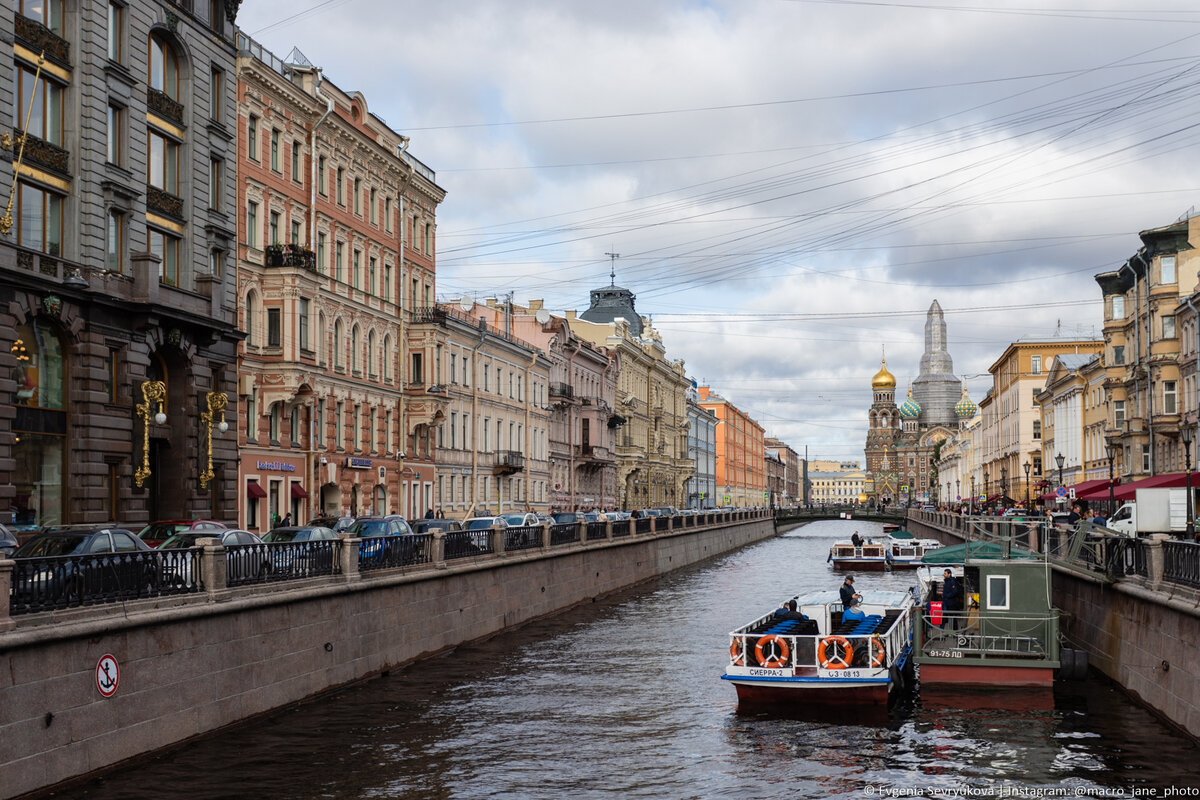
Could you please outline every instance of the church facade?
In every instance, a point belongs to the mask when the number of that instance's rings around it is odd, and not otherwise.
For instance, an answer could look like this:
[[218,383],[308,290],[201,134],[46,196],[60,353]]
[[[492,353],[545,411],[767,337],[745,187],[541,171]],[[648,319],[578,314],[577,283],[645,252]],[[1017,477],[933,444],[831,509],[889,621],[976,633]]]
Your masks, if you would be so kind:
[[897,407],[895,398],[897,382],[884,361],[871,382],[873,400],[869,413],[869,425],[864,449],[867,473],[865,492],[871,504],[907,504],[939,501],[936,463],[940,444],[953,437],[963,421],[972,417],[976,411],[960,380],[954,376],[952,362],[947,348],[946,325],[941,307],[935,299],[928,312],[925,328],[925,348],[918,377],[912,382],[904,402]]

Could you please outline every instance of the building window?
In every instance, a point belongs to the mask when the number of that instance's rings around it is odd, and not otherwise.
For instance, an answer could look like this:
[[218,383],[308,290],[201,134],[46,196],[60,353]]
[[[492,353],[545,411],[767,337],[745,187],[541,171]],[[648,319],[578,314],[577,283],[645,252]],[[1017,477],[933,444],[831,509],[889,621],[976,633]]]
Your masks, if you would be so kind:
[[269,439],[272,445],[279,445],[281,422],[280,403],[276,402],[271,405],[269,420]]
[[1031,358],[1031,375],[1037,375],[1041,374],[1041,368],[1042,360],[1040,355],[1033,355]]
[[368,284],[367,291],[373,295],[376,291],[376,280],[377,274],[376,261],[376,257],[369,258],[368,277]]
[[289,442],[294,447],[298,447],[302,444],[301,421],[301,413],[299,405],[294,405],[291,411],[290,419]]
[[65,352],[57,331],[36,316],[30,323],[16,325],[16,337],[10,348],[16,364],[13,371],[16,384],[13,400],[18,410],[12,425],[14,435],[12,448],[14,497],[12,501],[12,522],[21,529],[62,524],[66,496],[63,489],[66,423]]
[[326,183],[326,157],[322,154],[318,159],[317,180],[319,193],[323,196],[327,196]]
[[152,186],[178,197],[178,172],[179,144],[153,129],[148,129],[148,171],[147,182]]
[[123,59],[123,48],[122,41],[123,37],[124,7],[118,3],[110,1],[108,7],[107,54],[110,60],[120,63]]
[[299,310],[298,328],[299,334],[299,345],[301,349],[306,351],[310,349],[309,334],[309,320],[310,300],[304,297],[300,297],[298,302]]
[[259,244],[257,227],[258,223],[258,204],[252,200],[247,203],[246,226],[247,230],[246,234],[247,240],[247,244],[252,248],[258,248]]
[[217,248],[210,249],[209,264],[209,271],[211,276],[220,277],[223,273],[223,267],[224,251]]
[[161,91],[168,97],[176,102],[180,101],[178,60],[172,47],[163,39],[156,35],[152,35],[149,44],[149,75],[151,88]]
[[1148,444],[1141,444],[1142,460],[1142,471],[1147,472],[1150,470],[1150,448]]
[[270,168],[276,172],[280,172],[279,151],[279,130],[272,129],[270,136]]
[[432,224],[426,223],[424,230],[425,235],[424,250],[425,255],[432,255]]
[[278,308],[267,308],[267,347],[281,347],[281,310]]
[[299,221],[292,221],[291,226],[291,245],[300,246],[301,224]]
[[1169,415],[1173,415],[1177,413],[1177,382],[1173,380],[1163,381],[1163,413]]
[[119,273],[124,273],[125,235],[125,216],[122,211],[115,209],[110,209],[107,218],[106,243],[106,266],[109,271]]
[[270,244],[275,245],[280,244],[279,231],[280,213],[275,211],[271,211],[269,217],[269,232],[268,230]]
[[352,271],[352,285],[356,288],[361,288],[361,276],[360,261],[361,251],[357,250],[353,250]]
[[390,264],[384,264],[383,277],[382,297],[389,300],[391,299],[391,278],[392,268]]
[[1033,440],[1041,440],[1041,420],[1034,420],[1032,424],[1033,424]]
[[344,167],[338,167],[336,171],[336,201],[339,206],[344,206]]
[[1113,365],[1125,365],[1125,349],[1124,345],[1114,345],[1112,348],[1112,361]]
[[1176,332],[1175,315],[1164,315],[1162,318],[1162,338],[1176,338]]
[[386,197],[384,201],[384,223],[385,229],[388,233],[392,233],[392,220],[391,218],[392,214],[391,197]]
[[353,190],[354,194],[353,201],[353,210],[355,214],[361,216],[361,179],[356,177],[353,183]]
[[223,112],[224,74],[222,70],[212,66],[210,76],[209,112],[211,120],[219,122],[222,120]]
[[61,147],[63,143],[63,89],[56,83],[48,79],[44,72],[35,82],[36,69],[18,61],[14,67],[14,88],[16,96],[13,106],[13,129],[24,131],[28,115],[28,129],[31,135],[50,143]]
[[259,145],[258,138],[258,117],[254,115],[250,115],[248,119],[247,145],[248,157],[254,161],[258,161],[259,157],[258,149]]
[[1161,282],[1165,284],[1176,282],[1176,256],[1162,256],[1160,260],[1160,272]]
[[301,146],[298,141],[293,141],[291,145],[291,176],[293,181],[299,183],[302,179],[300,167],[300,160]]
[[179,286],[180,248],[180,239],[170,234],[152,229],[148,229],[149,251],[160,258],[160,282],[173,286]]
[[1112,319],[1117,320],[1124,319],[1125,313],[1125,298],[1121,295],[1114,295],[1111,300],[1112,314]]
[[209,208],[213,210],[219,210],[222,193],[222,184],[223,160],[213,157],[210,161],[209,190]]
[[1114,425],[1119,428],[1124,425],[1126,417],[1125,412],[1125,400],[1113,400]]
[[124,109],[110,103],[107,110],[107,163],[119,166],[123,164],[123,137]]
[[342,242],[337,242],[335,246],[335,279],[339,282],[343,280],[344,247]]
[[335,431],[335,445],[338,450],[344,450],[344,403],[340,401],[336,403],[335,419],[334,423]]
[[377,212],[376,208],[377,198],[377,191],[375,187],[371,187],[369,190],[369,208],[368,212],[369,216],[369,220],[371,224],[377,224]]
[[257,390],[253,388],[248,396],[246,406],[246,418],[245,427],[248,441],[257,443],[258,426],[257,409]]
[[318,232],[317,237],[316,259],[318,272],[324,274],[326,270],[326,234],[322,232]]
[[333,355],[334,368],[339,370],[343,368],[344,329],[341,320],[336,320],[334,328]]

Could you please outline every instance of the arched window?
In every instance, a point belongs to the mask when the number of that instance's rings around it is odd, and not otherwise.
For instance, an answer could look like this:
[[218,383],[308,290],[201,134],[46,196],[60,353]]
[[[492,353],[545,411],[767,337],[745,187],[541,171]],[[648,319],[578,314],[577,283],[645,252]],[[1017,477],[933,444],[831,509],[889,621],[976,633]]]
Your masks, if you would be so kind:
[[383,342],[383,348],[381,356],[381,369],[383,380],[391,380],[391,340],[390,335],[385,335]]
[[375,333],[373,330],[368,333],[366,356],[366,368],[369,375],[375,376],[375,363],[374,359],[376,343],[376,338]]
[[149,46],[149,81],[151,88],[161,91],[168,97],[176,102],[180,102],[180,69],[179,60],[173,47],[161,34],[155,33],[151,35]]
[[350,350],[350,366],[351,370],[356,372],[360,370],[359,353],[359,329],[356,324],[352,329],[351,333]]
[[257,346],[255,319],[257,312],[258,296],[256,291],[252,290],[248,292],[244,308],[244,320],[243,324],[246,337],[246,344],[252,346]]
[[343,356],[343,344],[344,330],[342,320],[335,320],[333,344],[333,359],[334,367],[339,369],[344,367]]
[[326,324],[324,314],[319,312],[317,320],[316,357],[319,364],[323,364],[325,361],[326,337]]
[[16,492],[13,501],[13,522],[22,530],[63,523],[66,497],[63,484],[67,402],[65,349],[56,328],[35,317],[29,323],[16,325],[16,337],[9,349],[17,364],[12,368],[16,388],[12,402],[19,408],[13,423],[13,483]]

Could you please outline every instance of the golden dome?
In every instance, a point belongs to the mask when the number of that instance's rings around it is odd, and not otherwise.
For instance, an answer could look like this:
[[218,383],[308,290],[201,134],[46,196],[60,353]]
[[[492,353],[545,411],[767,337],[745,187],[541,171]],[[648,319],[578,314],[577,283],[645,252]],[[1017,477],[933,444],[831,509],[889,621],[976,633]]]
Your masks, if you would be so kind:
[[871,383],[873,389],[894,389],[896,386],[896,379],[886,368],[886,361],[881,359],[881,370],[873,376]]

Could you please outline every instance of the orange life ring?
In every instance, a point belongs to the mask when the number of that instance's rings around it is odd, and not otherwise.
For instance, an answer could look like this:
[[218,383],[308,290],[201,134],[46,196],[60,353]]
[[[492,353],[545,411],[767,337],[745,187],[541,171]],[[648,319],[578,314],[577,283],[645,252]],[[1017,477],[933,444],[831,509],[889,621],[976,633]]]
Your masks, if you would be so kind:
[[[785,638],[777,635],[768,635],[758,640],[755,649],[756,660],[760,666],[771,668],[781,667],[785,665],[790,655],[790,650]],[[768,643],[771,647],[770,652],[764,655],[764,647]]]
[[874,647],[870,649],[872,653],[871,664],[872,667],[877,668],[885,666],[887,658],[886,650],[883,640],[877,635],[873,635],[872,640]]
[[[828,636],[821,641],[818,647],[818,660],[822,668],[834,670],[846,669],[850,666],[854,653],[852,645],[844,636]],[[836,645],[841,648],[841,653],[827,654],[828,645]]]
[[742,638],[737,637],[732,640],[729,650],[733,666],[744,666]]

